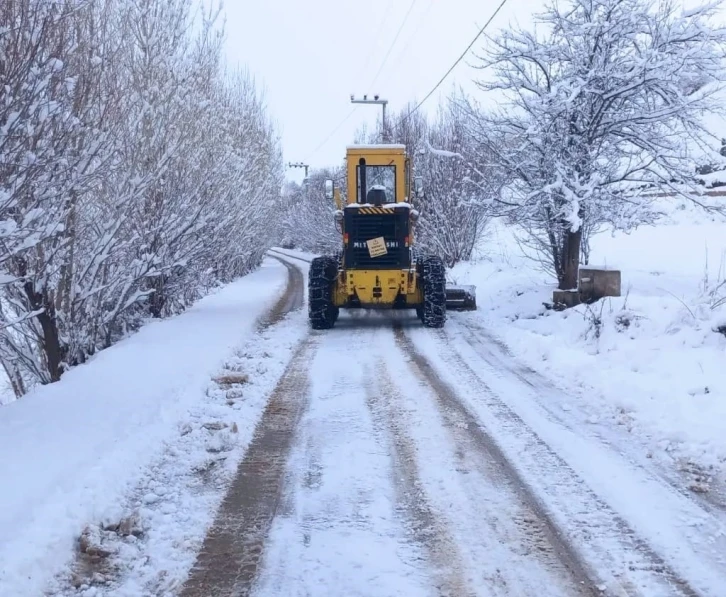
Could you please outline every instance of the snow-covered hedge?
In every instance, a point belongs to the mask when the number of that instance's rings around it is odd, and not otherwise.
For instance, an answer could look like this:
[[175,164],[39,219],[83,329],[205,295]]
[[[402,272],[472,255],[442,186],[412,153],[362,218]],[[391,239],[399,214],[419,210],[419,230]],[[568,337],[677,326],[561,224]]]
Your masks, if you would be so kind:
[[221,67],[221,33],[216,24],[216,12],[196,13],[194,0],[61,0],[57,2],[33,0],[0,4],[0,186],[0,360],[18,396],[35,383],[56,381],[63,371],[109,345],[148,317],[163,317],[179,311],[215,285],[245,273],[258,264],[270,238],[270,220],[265,213],[278,201],[282,178],[281,157],[276,135],[253,83],[244,73],[227,74]]

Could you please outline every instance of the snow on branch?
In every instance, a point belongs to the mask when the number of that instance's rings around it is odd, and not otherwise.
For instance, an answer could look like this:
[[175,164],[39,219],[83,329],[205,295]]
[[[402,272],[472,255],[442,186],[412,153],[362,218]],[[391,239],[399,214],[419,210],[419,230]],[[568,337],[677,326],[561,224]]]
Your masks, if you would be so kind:
[[427,152],[434,156],[448,158],[455,158],[464,159],[464,157],[461,153],[447,150],[434,148],[428,140],[425,141],[426,147]]
[[726,30],[711,23],[716,4],[684,12],[678,11],[672,2],[655,6],[647,0],[568,0],[563,3],[551,3],[539,17],[537,31],[507,30],[492,38],[480,65],[490,76],[477,82],[481,91],[497,93],[498,110],[482,110],[470,100],[461,103],[467,118],[467,131],[479,155],[489,157],[506,183],[499,200],[507,216],[537,238],[534,244],[543,248],[563,290],[576,286],[577,269],[591,233],[608,226],[626,230],[654,220],[658,215],[650,196],[667,186],[698,202],[699,187],[695,178],[698,157],[714,140],[702,122],[703,115],[721,110],[719,97],[725,80]]
[[164,317],[179,312],[216,285],[227,282],[257,266],[277,232],[269,213],[280,201],[283,171],[279,139],[252,78],[222,70],[218,8],[210,7],[201,28],[192,26],[194,0],[95,0],[91,2],[0,2],[0,211],[0,359],[19,396],[34,384],[56,381],[65,371],[137,328],[149,317]]

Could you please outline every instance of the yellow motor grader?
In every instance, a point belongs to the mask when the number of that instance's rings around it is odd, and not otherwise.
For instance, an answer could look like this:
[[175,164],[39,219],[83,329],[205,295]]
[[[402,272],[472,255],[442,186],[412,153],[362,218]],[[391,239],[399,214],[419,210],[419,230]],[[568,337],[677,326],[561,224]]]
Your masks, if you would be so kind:
[[424,326],[434,328],[444,327],[447,309],[474,310],[476,306],[474,287],[446,287],[445,266],[440,257],[419,253],[414,246],[414,228],[419,215],[415,207],[424,196],[421,177],[412,177],[411,165],[403,144],[349,145],[346,154],[346,191],[344,196],[331,179],[326,181],[326,197],[336,203],[335,217],[342,232],[342,249],[338,256],[317,256],[311,263],[308,282],[310,323],[313,329],[328,329],[334,326],[341,308],[388,309],[415,309]]

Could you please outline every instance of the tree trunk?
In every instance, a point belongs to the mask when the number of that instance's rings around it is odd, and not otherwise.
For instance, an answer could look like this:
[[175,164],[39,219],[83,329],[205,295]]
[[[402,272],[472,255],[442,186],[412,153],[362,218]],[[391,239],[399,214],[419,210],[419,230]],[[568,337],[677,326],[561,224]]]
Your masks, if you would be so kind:
[[558,278],[558,289],[563,290],[572,290],[577,288],[578,284],[578,278],[580,254],[582,239],[582,229],[581,227],[575,232],[568,230],[564,232],[560,257],[561,261]]
[[23,285],[31,311],[43,310],[36,316],[42,330],[42,348],[45,354],[47,368],[51,382],[59,381],[63,372],[62,365],[65,351],[61,345],[59,333],[56,320],[54,303],[45,292],[37,292],[32,282],[28,281]]
[[157,277],[153,280],[151,285],[154,290],[149,297],[149,312],[153,318],[159,319],[163,317],[164,309],[166,303],[165,288],[167,277],[168,276],[162,275]]
[[54,310],[52,306],[47,306],[45,311],[37,316],[43,330],[43,348],[46,355],[48,371],[52,382],[59,381],[63,372],[62,361],[63,363],[63,351],[60,343]]

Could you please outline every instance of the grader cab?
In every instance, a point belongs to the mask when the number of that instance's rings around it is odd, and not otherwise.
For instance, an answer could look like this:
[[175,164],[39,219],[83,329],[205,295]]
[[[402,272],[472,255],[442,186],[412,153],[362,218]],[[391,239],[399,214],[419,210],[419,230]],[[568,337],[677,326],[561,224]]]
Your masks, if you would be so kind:
[[334,326],[341,308],[388,309],[415,309],[424,326],[438,329],[445,324],[447,309],[476,309],[474,287],[447,288],[444,264],[439,257],[420,253],[414,247],[415,225],[419,214],[413,205],[423,198],[422,179],[412,177],[410,161],[404,145],[365,145],[347,147],[345,195],[330,181],[326,181],[326,196],[336,202],[337,210],[335,214],[342,236],[342,249],[338,255],[316,257],[311,264],[308,283],[310,324],[315,329],[328,329]]

